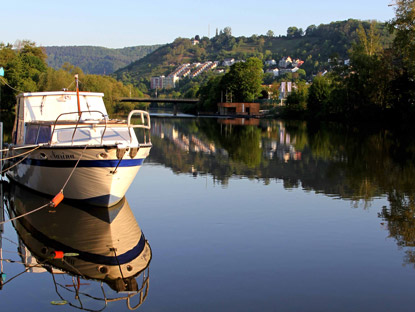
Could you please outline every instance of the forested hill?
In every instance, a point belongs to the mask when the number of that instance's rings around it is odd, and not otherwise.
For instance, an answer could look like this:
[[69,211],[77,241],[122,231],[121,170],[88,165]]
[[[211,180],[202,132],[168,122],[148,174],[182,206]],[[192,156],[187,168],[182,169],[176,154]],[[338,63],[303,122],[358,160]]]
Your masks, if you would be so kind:
[[45,47],[45,50],[48,57],[47,62],[49,66],[55,69],[60,69],[63,64],[67,62],[80,68],[87,74],[110,74],[117,70],[130,64],[130,63],[138,60],[160,47],[162,45],[151,45],[149,46],[139,46],[116,49],[111,49],[102,47],[86,46],[53,46]]
[[[238,60],[245,60],[252,56],[260,58],[264,61],[273,59],[278,60],[286,55],[306,61],[302,67],[309,76],[328,67],[328,59],[334,57],[348,59],[348,51],[357,38],[356,31],[361,23],[367,31],[372,22],[350,19],[346,21],[333,22],[329,24],[322,24],[318,26],[312,25],[305,30],[290,26],[285,36],[274,36],[271,30],[265,35],[253,35],[249,37],[232,37],[231,29],[227,27],[213,38],[202,37],[197,45],[193,45],[192,39],[178,38],[172,43],[161,47],[145,57],[115,72],[114,76],[125,82],[130,82],[136,85],[147,80],[152,76],[161,75],[168,75],[177,65],[190,62],[213,61],[222,61],[226,58],[232,57]],[[386,46],[393,40],[388,32],[384,23],[376,23],[376,27],[380,35],[382,44]]]

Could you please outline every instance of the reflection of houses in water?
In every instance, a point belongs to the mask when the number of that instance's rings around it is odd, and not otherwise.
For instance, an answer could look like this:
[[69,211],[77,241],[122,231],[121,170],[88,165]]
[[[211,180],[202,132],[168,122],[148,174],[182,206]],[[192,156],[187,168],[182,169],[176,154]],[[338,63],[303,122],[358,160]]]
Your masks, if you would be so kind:
[[217,151],[215,144],[211,142],[205,142],[199,137],[194,134],[185,134],[181,132],[174,125],[161,122],[159,122],[156,120],[152,120],[152,125],[151,134],[162,139],[167,139],[171,141],[178,147],[183,151],[190,152],[188,151],[197,152],[201,152],[207,154],[215,154]]
[[[272,159],[276,158],[285,162],[288,162],[288,160],[301,160],[301,152],[297,151],[294,146],[296,142],[295,137],[291,138],[290,134],[286,130],[282,123],[279,123],[278,139],[263,140],[262,145],[264,152],[264,156],[268,158],[268,159]],[[272,129],[267,129],[267,131],[272,131]]]
[[246,125],[259,126],[260,123],[258,118],[225,118],[227,119],[222,118],[220,119],[218,119],[218,123],[226,125]]

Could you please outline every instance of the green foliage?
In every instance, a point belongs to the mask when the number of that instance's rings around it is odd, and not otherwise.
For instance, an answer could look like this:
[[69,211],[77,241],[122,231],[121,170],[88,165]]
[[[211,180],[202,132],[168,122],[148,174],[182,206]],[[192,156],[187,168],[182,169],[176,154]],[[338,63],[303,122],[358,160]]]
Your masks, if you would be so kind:
[[101,92],[105,93],[104,101],[109,112],[121,112],[130,107],[126,107],[117,104],[117,99],[124,97],[142,97],[143,93],[131,85],[125,85],[111,77],[107,76],[91,75],[85,75],[80,68],[68,63],[63,64],[62,69],[56,70],[46,65],[46,54],[42,48],[36,47],[35,43],[24,41],[20,43],[20,49],[15,49],[10,45],[0,44],[0,66],[5,68],[5,81],[15,89],[1,85],[1,91],[2,109],[11,109],[15,103],[15,97],[18,92],[39,91],[54,91],[66,88],[70,90],[75,90],[74,81],[74,75],[78,73],[80,81],[80,90],[84,91]]
[[131,63],[140,59],[160,47],[162,45],[152,45],[150,46],[142,46],[128,47],[120,49],[111,49],[102,47],[86,46],[62,46],[64,47],[55,46],[45,47],[46,54],[48,55],[47,61],[49,66],[57,70],[61,68],[64,63],[69,63],[81,68],[86,74],[95,74],[108,75],[121,68],[126,66]]
[[222,91],[221,81],[223,76],[217,76],[215,77],[211,77],[206,84],[200,87],[199,94],[199,111],[206,112],[208,111],[213,112],[217,112],[217,104],[221,101]]
[[217,112],[217,104],[222,101],[243,102],[252,102],[259,97],[262,89],[262,62],[256,58],[251,58],[244,62],[239,62],[231,66],[230,71],[224,75],[211,77],[199,90],[200,108],[203,111]]
[[8,45],[0,44],[0,67],[3,67],[5,71],[5,79],[8,85],[13,86],[14,90],[2,84],[0,85],[1,99],[1,109],[9,110],[15,105],[15,96],[19,90],[24,91],[38,91],[38,84],[43,73],[47,72],[46,55],[42,48],[36,47],[35,43],[28,41],[21,41],[17,49],[13,49],[13,45]]
[[303,31],[302,28],[298,28],[294,26],[287,28],[287,38],[297,38],[302,36],[303,35]]
[[314,79],[309,89],[308,93],[307,106],[309,114],[314,118],[317,118],[327,113],[329,109],[329,103],[332,89],[330,80],[325,76],[318,75]]
[[[352,44],[358,37],[356,31],[361,24],[366,32],[370,27],[371,23],[350,19],[349,20],[324,24],[317,26],[313,25],[309,26],[304,34],[302,30],[295,27],[290,28],[290,36],[273,37],[270,32],[265,36],[252,35],[251,37],[232,37],[230,29],[225,29],[212,38],[203,37],[198,45],[193,46],[190,39],[178,38],[172,43],[161,47],[152,53],[115,72],[114,77],[125,82],[132,83],[136,86],[144,80],[148,88],[150,77],[169,74],[178,64],[197,62],[208,60],[215,61],[222,61],[226,58],[232,57],[239,60],[246,60],[251,57],[256,57],[260,59],[280,59],[285,56],[290,56],[303,59],[305,63],[302,67],[309,77],[316,74],[320,71],[329,67],[328,60],[332,54],[337,54],[340,59],[347,59]],[[387,45],[391,40],[391,35],[386,32],[385,24],[376,23],[376,28],[379,32],[382,46]]]
[[[408,102],[408,92],[401,92],[403,86],[409,89],[412,81],[399,74],[403,66],[396,61],[396,52],[383,48],[381,33],[382,29],[377,23],[373,22],[369,24],[361,23],[355,28],[356,40],[349,51],[350,65],[344,65],[337,53],[331,54],[331,72],[324,76],[316,76],[309,89],[307,103],[307,109],[308,117],[312,119],[372,120],[390,119],[393,115],[412,114],[415,110]],[[308,30],[314,35],[321,30],[317,28]],[[313,58],[309,57],[307,61]]]
[[390,54],[393,67],[394,76],[391,80],[391,90],[394,96],[393,101],[393,108],[401,113],[397,118],[410,119],[415,115],[415,26],[414,22],[415,18],[415,3],[411,0],[397,0],[395,7],[396,16],[390,23],[391,30],[394,31],[395,36]]
[[297,88],[293,90],[293,92],[287,97],[286,101],[286,105],[285,114],[289,115],[290,117],[297,118],[303,118],[307,108],[308,87],[303,83],[299,83],[301,84],[297,84]]
[[251,58],[244,62],[239,62],[231,66],[230,71],[223,76],[221,83],[222,90],[231,96],[233,102],[253,102],[260,95],[263,76],[262,68],[263,66],[261,61],[257,58]]

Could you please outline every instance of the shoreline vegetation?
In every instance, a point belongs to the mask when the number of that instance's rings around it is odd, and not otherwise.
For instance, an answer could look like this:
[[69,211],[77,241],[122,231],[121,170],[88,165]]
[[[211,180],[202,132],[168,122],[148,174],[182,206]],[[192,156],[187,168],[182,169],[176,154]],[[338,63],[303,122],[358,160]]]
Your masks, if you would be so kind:
[[[204,75],[195,81],[183,81],[176,90],[160,90],[158,97],[189,98],[200,98],[198,105],[180,106],[183,113],[216,113],[218,103],[225,99],[235,102],[261,102],[261,109],[269,110],[274,118],[295,119],[313,121],[336,121],[350,123],[365,123],[385,125],[412,125],[415,114],[415,3],[408,0],[398,0],[395,4],[395,18],[385,24],[375,22],[361,22],[354,20],[332,23],[336,27],[348,25],[355,27],[347,39],[336,41],[345,43],[342,51],[347,51],[347,55],[331,54],[326,71],[316,60],[311,67],[312,54],[306,58],[304,65],[309,71],[308,76],[304,69],[301,76],[291,73],[274,80],[264,72],[264,62],[277,55],[270,50],[263,55],[264,45],[273,50],[272,43],[307,38],[324,28],[311,25],[305,32],[294,27],[288,28],[286,38],[276,38],[270,30],[266,36],[255,36],[257,49],[243,55],[244,59],[221,71]],[[3,118],[10,115],[3,112],[13,112],[16,94],[23,91],[28,92],[58,90],[65,88],[74,91],[73,74],[79,74],[82,91],[104,92],[106,106],[110,114],[122,114],[135,108],[148,109],[150,104],[120,103],[117,99],[124,97],[153,97],[153,90],[149,90],[149,76],[152,72],[143,73],[139,81],[133,77],[132,69],[147,64],[147,68],[152,68],[151,60],[170,48],[169,54],[160,58],[169,57],[170,62],[179,62],[175,55],[186,61],[183,57],[187,53],[184,47],[179,51],[173,47],[187,40],[179,38],[169,46],[165,45],[110,76],[86,74],[78,67],[66,62],[59,70],[48,66],[45,49],[29,41],[20,41],[18,46],[0,43],[0,67],[4,68],[5,75],[0,80],[1,109]],[[189,55],[201,61],[208,56],[227,57],[254,39],[232,37],[230,27],[213,38],[200,38],[200,46],[188,46]],[[279,96],[279,85],[284,79],[292,82],[294,86],[283,107],[276,106]],[[208,55],[209,50],[216,44],[222,47],[232,41],[234,45],[224,52],[214,50]],[[312,48],[307,42],[304,46],[304,55],[313,51],[305,51]],[[266,94],[272,95],[271,100],[264,100]],[[285,56],[291,52],[286,49]],[[341,31],[335,34],[341,37]],[[171,71],[171,66],[164,69]]]

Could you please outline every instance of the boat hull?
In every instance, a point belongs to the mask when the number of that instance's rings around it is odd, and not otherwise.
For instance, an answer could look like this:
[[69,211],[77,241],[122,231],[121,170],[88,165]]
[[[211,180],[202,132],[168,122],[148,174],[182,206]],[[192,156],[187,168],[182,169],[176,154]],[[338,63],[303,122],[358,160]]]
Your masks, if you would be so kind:
[[86,149],[80,148],[39,148],[25,159],[18,157],[13,159],[14,163],[9,165],[16,165],[8,173],[9,178],[22,185],[41,193],[54,196],[62,190],[66,199],[81,200],[93,205],[106,207],[110,207],[120,201],[124,196],[140,168],[144,160],[149,154],[150,147],[142,147],[133,158],[127,152],[120,161],[117,157],[117,147],[112,148],[90,148]]
[[[23,214],[29,214],[12,222],[21,241],[36,258],[40,262],[45,262],[63,271],[90,279],[102,280],[111,285],[121,278],[126,282],[134,278],[149,266],[152,256],[151,249],[125,197],[118,204],[106,209],[90,207],[85,203],[81,206],[63,203],[56,212],[52,214],[46,209],[30,214],[30,212],[46,202],[47,198],[12,184],[8,208],[11,217],[21,216]],[[68,254],[63,259],[53,259],[52,255],[56,251],[61,251]]]

